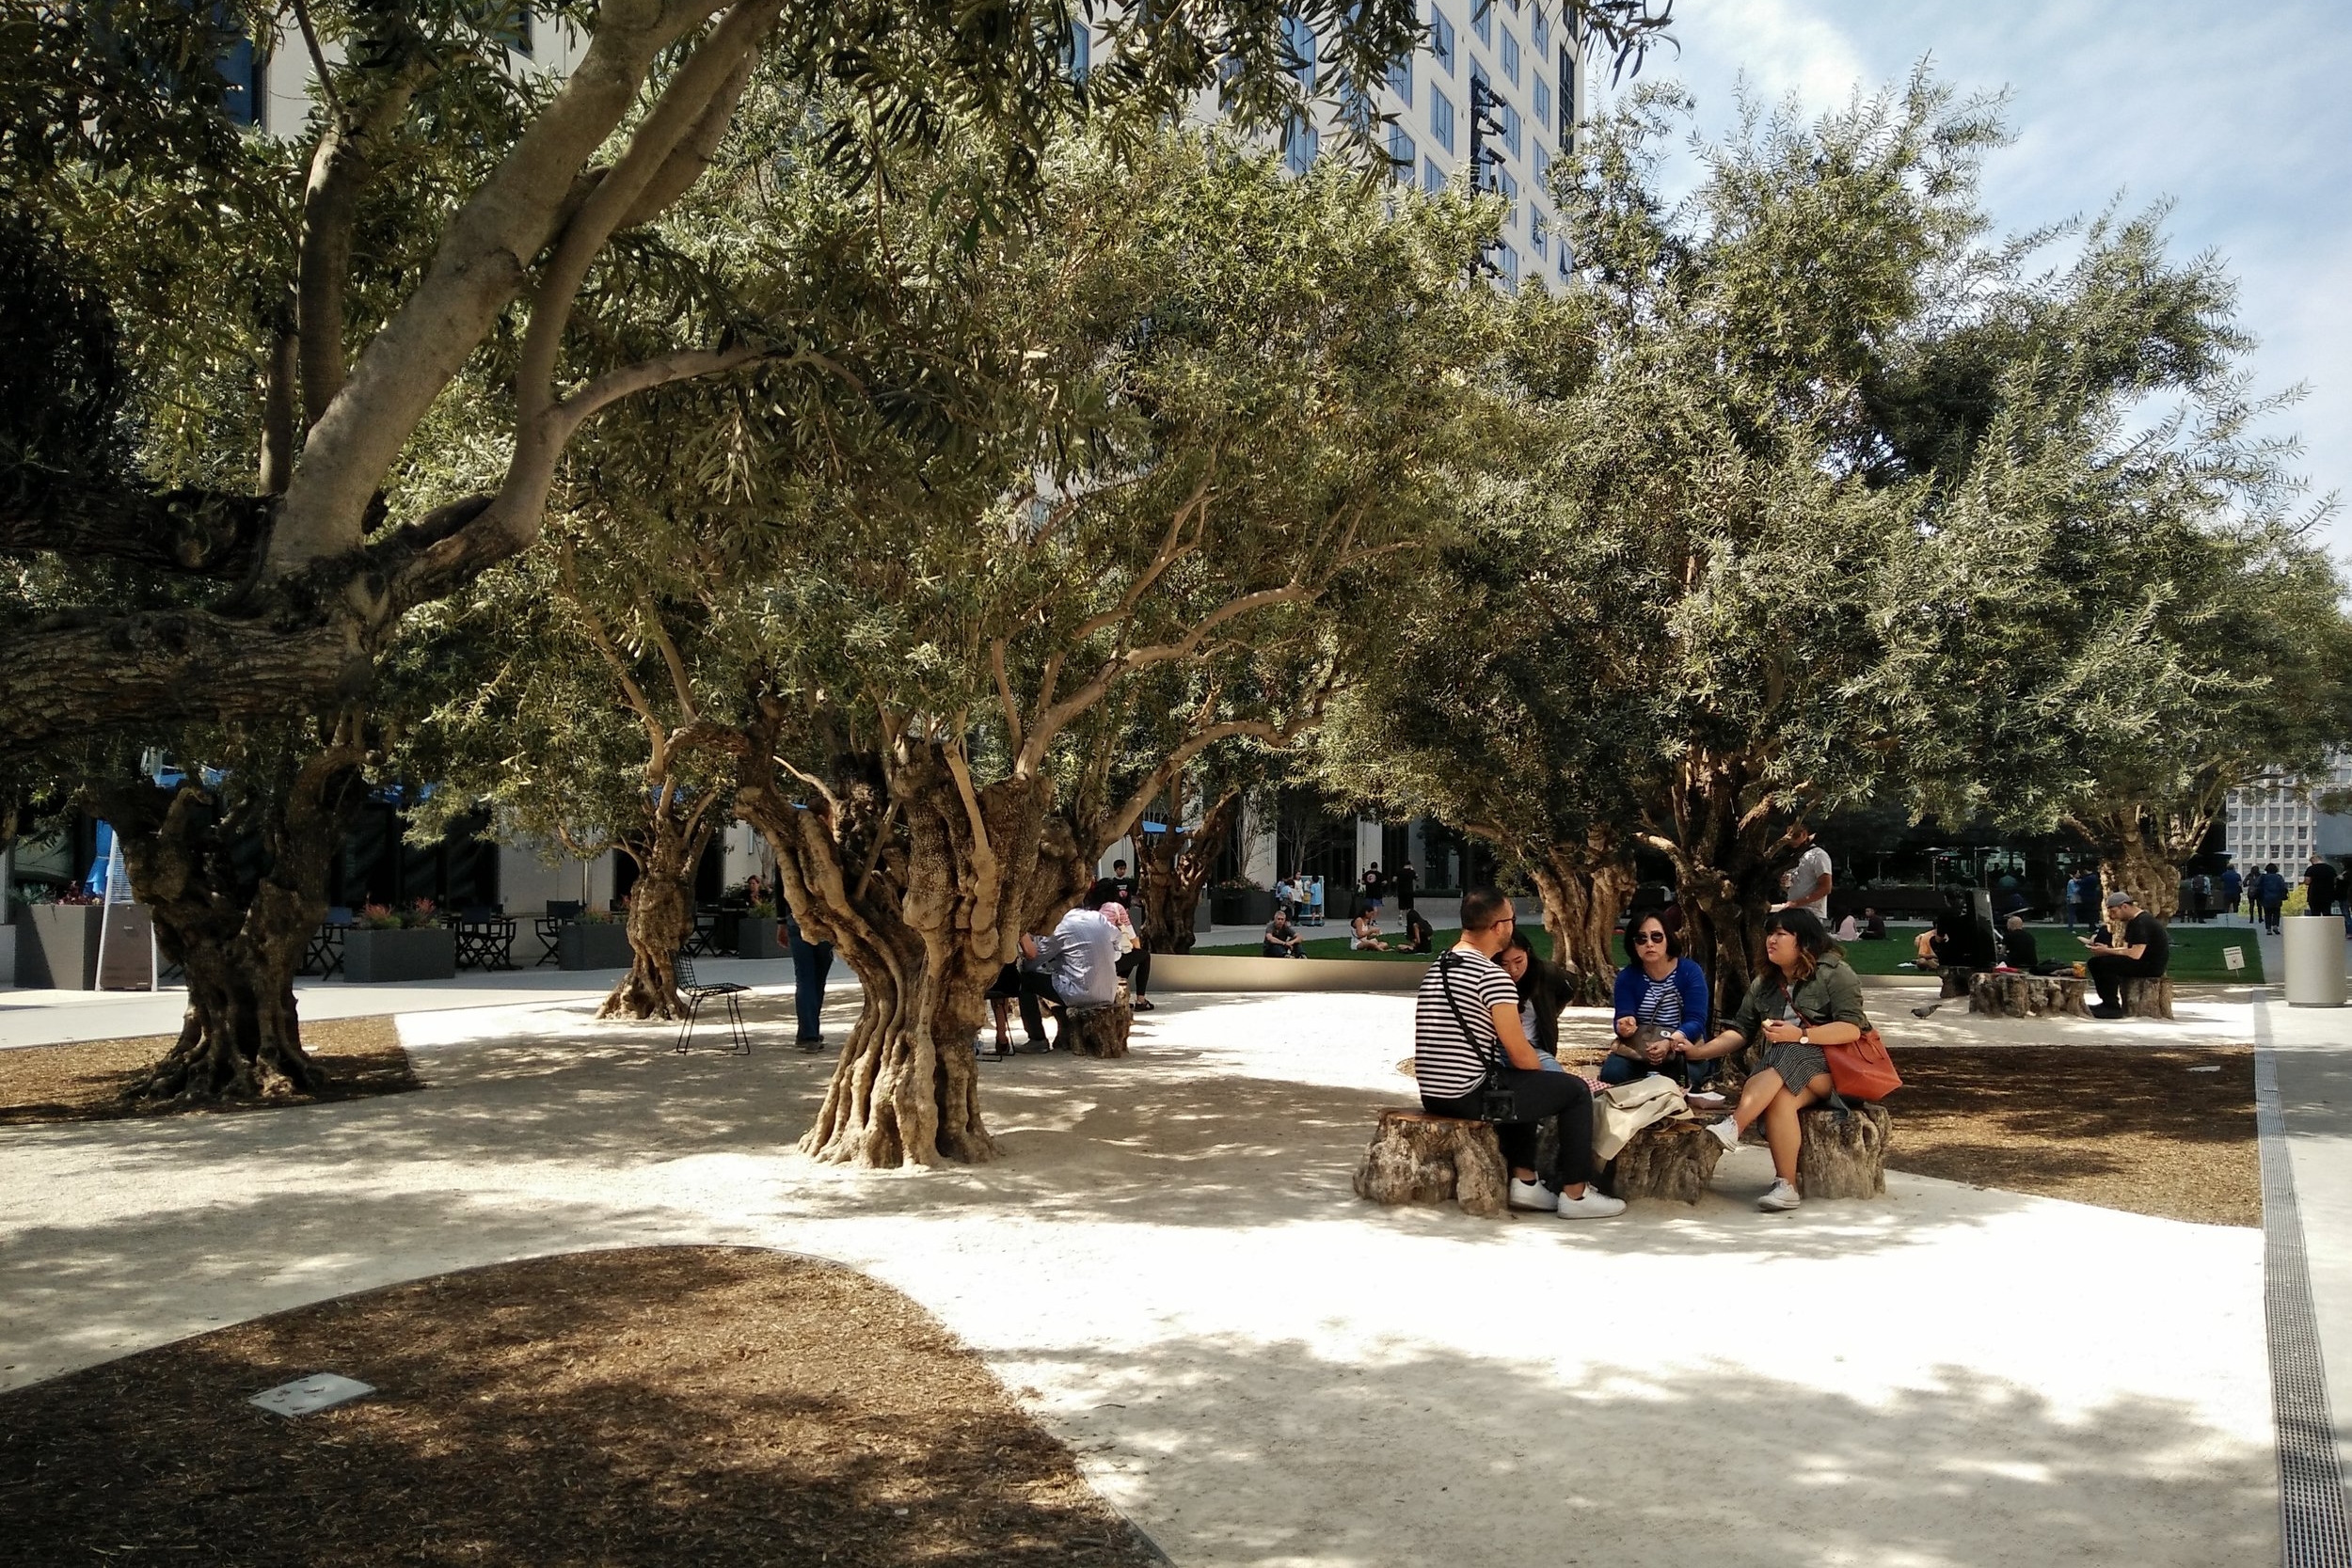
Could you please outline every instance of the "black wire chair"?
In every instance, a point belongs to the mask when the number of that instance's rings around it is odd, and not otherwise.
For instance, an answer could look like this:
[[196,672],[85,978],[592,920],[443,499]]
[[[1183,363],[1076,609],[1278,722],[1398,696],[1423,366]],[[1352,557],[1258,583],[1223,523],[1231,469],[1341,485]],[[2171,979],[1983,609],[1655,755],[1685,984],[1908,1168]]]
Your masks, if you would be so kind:
[[691,958],[683,952],[676,958],[675,970],[678,990],[690,1005],[675,1048],[676,1054],[687,1053],[702,1004],[712,999],[723,1000],[728,1022],[733,1053],[751,1054],[751,1048],[739,1007],[739,997],[751,989],[734,982],[697,983]]

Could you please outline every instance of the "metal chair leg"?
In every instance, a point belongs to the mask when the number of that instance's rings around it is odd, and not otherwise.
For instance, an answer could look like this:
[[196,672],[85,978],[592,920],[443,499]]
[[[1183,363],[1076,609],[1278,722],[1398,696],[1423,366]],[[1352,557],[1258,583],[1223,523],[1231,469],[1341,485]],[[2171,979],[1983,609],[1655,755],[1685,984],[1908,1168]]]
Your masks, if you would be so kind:
[[697,997],[691,1000],[688,1013],[681,1025],[681,1029],[675,1049],[675,1053],[687,1053],[692,1031],[698,1013],[701,999]]
[[731,1033],[734,1042],[735,1053],[751,1055],[751,1046],[739,1008],[739,994],[730,992],[726,998]]

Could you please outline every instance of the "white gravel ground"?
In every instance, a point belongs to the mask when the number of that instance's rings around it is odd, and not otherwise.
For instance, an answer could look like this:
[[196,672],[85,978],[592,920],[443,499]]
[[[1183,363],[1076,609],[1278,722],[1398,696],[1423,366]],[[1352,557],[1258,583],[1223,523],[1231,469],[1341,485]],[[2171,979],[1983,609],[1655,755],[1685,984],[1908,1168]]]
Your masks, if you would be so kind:
[[[1035,1056],[985,1067],[1005,1161],[977,1170],[872,1176],[817,1167],[790,1150],[831,1064],[789,1050],[788,999],[763,998],[756,1056],[669,1055],[667,1031],[594,1025],[568,1005],[405,1016],[428,1092],[299,1111],[0,1132],[0,1386],[20,1384],[220,1324],[369,1286],[542,1252],[659,1242],[744,1241],[838,1258],[906,1290],[982,1351],[1030,1407],[1083,1453],[1097,1481],[1185,1568],[1490,1564],[2259,1564],[2277,1560],[2276,1488],[2263,1341],[2260,1236],[1899,1176],[1885,1200],[1761,1216],[1747,1206],[1770,1177],[1761,1149],[1732,1155],[1702,1206],[1639,1204],[1616,1222],[1475,1221],[1450,1211],[1374,1209],[1347,1188],[1375,1105],[1406,1100],[1406,997],[1172,998],[1138,1022],[1136,1055],[1116,1064]],[[2181,1031],[2249,1039],[2242,1006]]]

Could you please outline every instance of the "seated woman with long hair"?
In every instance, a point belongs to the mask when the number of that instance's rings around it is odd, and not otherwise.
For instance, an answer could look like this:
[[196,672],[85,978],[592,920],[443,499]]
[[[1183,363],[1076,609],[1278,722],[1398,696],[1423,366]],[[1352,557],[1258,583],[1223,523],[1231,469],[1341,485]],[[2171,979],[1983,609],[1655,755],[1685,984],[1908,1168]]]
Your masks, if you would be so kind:
[[1733,1114],[1710,1129],[1728,1149],[1736,1146],[1743,1130],[1763,1121],[1777,1179],[1757,1204],[1768,1212],[1791,1210],[1801,1202],[1795,1182],[1801,1136],[1800,1112],[1829,1098],[1833,1085],[1823,1047],[1855,1043],[1868,1026],[1859,979],[1832,944],[1818,917],[1803,908],[1774,911],[1766,922],[1766,961],[1728,1029],[1687,1053],[1694,1060],[1721,1058],[1756,1040],[1764,1047]]
[[1514,927],[1512,939],[1496,958],[1513,983],[1518,997],[1522,1030],[1537,1052],[1548,1059],[1545,1071],[1556,1067],[1559,1051],[1559,1020],[1572,994],[1572,983],[1566,970],[1536,956],[1529,936]]

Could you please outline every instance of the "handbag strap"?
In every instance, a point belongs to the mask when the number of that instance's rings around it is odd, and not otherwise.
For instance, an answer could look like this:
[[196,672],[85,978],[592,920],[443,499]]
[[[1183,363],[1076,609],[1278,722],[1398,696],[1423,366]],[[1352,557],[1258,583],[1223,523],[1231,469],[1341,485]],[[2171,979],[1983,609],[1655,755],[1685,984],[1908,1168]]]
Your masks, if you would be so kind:
[[1451,980],[1455,954],[1450,950],[1438,959],[1437,966],[1441,990],[1458,1029],[1486,1065],[1486,1081],[1490,1085],[1499,1083],[1503,1062],[1498,1037],[1494,1053],[1490,1056],[1479,1043],[1474,1033],[1470,1030],[1452,989]]

